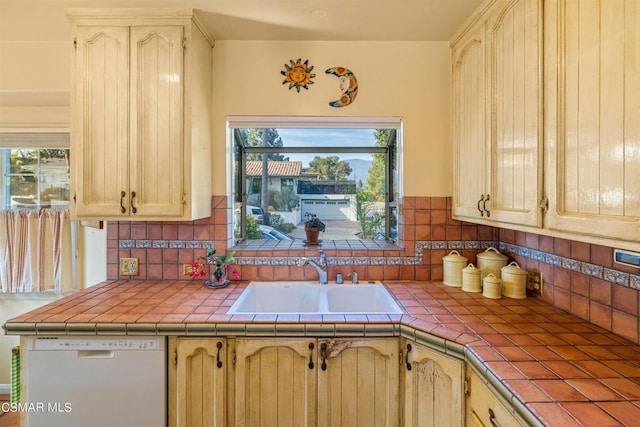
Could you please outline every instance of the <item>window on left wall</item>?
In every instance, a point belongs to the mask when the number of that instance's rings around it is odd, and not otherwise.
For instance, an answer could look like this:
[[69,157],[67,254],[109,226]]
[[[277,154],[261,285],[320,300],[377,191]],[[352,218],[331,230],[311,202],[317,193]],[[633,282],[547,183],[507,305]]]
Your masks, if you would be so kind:
[[69,204],[70,184],[70,154],[68,133],[36,133],[23,132],[19,133],[0,133],[0,200],[1,209],[40,208],[55,207],[67,208]]
[[69,206],[70,184],[70,160],[69,135],[68,131],[48,132],[38,131],[32,132],[0,132],[0,260],[0,294],[15,293],[67,292],[76,289],[75,265],[76,223],[70,220]]

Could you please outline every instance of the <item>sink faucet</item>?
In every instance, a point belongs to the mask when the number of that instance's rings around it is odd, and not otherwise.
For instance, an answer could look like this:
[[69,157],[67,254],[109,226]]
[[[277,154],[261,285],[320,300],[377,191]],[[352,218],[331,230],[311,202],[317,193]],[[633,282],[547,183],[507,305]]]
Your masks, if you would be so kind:
[[301,266],[310,265],[315,268],[319,275],[319,284],[327,284],[328,282],[327,268],[325,251],[321,250],[319,252],[319,262],[314,260],[310,260],[304,257],[299,259],[298,265]]

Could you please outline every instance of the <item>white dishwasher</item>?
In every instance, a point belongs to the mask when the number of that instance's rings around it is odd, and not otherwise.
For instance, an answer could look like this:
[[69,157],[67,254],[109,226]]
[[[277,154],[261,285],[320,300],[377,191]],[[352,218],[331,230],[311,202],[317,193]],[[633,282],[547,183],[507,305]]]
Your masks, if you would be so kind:
[[81,337],[60,336],[56,337],[28,337],[26,363],[23,367],[26,371],[22,378],[26,383],[26,396],[22,397],[22,409],[27,421],[26,427],[166,427],[167,414],[166,366],[166,337],[111,336]]

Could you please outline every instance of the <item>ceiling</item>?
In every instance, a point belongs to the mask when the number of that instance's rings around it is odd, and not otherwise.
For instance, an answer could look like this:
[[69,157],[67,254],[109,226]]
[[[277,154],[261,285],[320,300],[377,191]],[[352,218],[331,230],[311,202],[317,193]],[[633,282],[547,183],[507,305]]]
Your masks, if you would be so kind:
[[215,40],[283,40],[358,41],[447,41],[483,0],[267,0],[0,0],[0,41],[61,41],[69,39],[69,25],[64,13],[66,8],[167,7],[192,7],[201,11],[204,23]]

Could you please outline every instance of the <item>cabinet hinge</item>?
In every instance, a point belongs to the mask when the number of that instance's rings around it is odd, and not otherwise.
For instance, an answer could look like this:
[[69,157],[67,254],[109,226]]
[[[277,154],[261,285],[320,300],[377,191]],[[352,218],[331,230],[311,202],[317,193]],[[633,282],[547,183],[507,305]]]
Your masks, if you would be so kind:
[[184,38],[182,40],[182,45],[183,49],[186,49],[187,45],[187,40],[188,39]]
[[470,382],[469,378],[465,378],[463,386],[464,388],[464,394],[467,396],[469,396],[471,392],[470,389]]
[[546,213],[548,211],[549,205],[548,198],[545,196],[540,200],[539,205],[540,211],[541,209],[543,213]]
[[73,45],[75,50],[77,47],[77,38],[74,38],[73,41]]
[[183,193],[182,198],[182,203],[183,205],[187,205],[187,194],[185,193]]
[[236,353],[234,349],[233,351],[232,360],[232,364],[235,365],[236,363]]
[[399,353],[399,365],[403,365],[404,358],[403,357],[403,350],[400,350]]
[[76,193],[74,193],[73,198],[74,203],[78,202],[77,201],[76,197]]
[[174,349],[174,356],[173,360],[174,366],[178,367],[177,366],[178,360],[177,349]]

